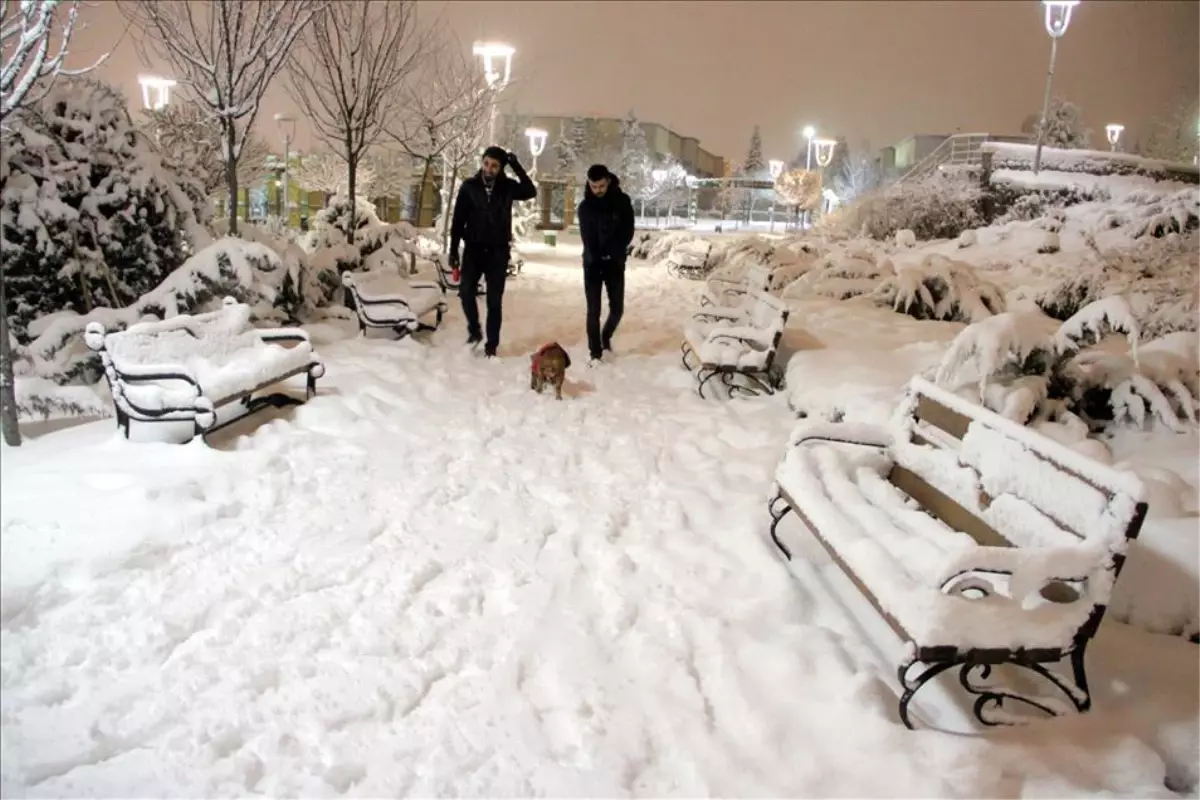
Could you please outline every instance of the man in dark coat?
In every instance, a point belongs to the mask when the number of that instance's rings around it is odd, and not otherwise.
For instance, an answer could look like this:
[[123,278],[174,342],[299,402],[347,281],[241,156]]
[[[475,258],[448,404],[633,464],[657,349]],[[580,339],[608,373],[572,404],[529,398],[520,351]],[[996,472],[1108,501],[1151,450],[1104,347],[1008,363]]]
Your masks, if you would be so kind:
[[[502,323],[502,301],[510,256],[513,202],[535,198],[538,190],[513,154],[495,145],[485,149],[478,174],[463,181],[456,199],[452,218],[449,263],[453,269],[459,269],[459,244],[465,241],[459,292],[468,328],[468,345],[473,347],[483,341],[476,298],[481,277],[486,278],[486,304],[487,310],[485,354],[490,358],[495,357]],[[502,173],[505,165],[511,167],[518,180],[514,181]]]
[[[630,198],[621,190],[619,178],[597,163],[588,169],[584,199],[577,210],[583,249],[584,284],[587,308],[587,337],[592,366],[599,363],[605,350],[611,352],[611,340],[623,315],[625,274],[627,251],[634,235],[634,214]],[[601,297],[603,290],[607,295],[609,312],[602,329],[600,323]]]

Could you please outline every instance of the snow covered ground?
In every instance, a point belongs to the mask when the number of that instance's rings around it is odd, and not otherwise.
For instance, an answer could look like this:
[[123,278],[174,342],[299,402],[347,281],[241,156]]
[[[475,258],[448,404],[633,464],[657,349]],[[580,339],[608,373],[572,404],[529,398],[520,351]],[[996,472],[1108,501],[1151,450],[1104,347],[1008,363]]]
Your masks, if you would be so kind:
[[[561,242],[556,253],[530,246],[523,275],[509,281],[502,359],[491,364],[462,352],[463,322],[456,302],[443,329],[424,342],[350,339],[351,324],[309,328],[329,372],[309,405],[240,422],[202,444],[126,443],[111,419],[45,432],[18,450],[4,449],[0,548],[0,787],[4,796],[439,795],[1111,796],[1174,797],[1164,783],[1196,796],[1200,673],[1194,644],[1107,621],[1088,657],[1096,708],[1089,715],[978,736],[902,728],[896,716],[891,665],[882,664],[846,612],[819,589],[794,579],[765,541],[767,489],[794,420],[787,396],[727,403],[701,401],[677,360],[681,326],[701,287],[633,260],[617,359],[595,371],[584,369],[582,281],[577,246]],[[813,299],[794,317],[787,343],[798,350],[839,330],[858,333],[857,346],[813,355],[813,397],[839,373],[817,370],[822,356],[871,380],[867,359],[890,358],[896,345],[924,365],[960,327],[880,312],[868,326],[861,305]],[[575,356],[564,403],[528,392],[528,352],[554,339]]]

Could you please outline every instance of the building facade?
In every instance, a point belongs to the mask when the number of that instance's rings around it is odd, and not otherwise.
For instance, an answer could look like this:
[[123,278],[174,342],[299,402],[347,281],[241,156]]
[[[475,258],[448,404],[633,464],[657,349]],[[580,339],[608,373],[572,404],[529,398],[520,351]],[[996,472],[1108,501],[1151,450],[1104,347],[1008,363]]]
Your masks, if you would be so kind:
[[[585,159],[592,158],[597,161],[612,161],[621,151],[623,118],[590,115],[568,116],[535,115],[504,116],[503,129],[534,127],[547,131],[547,144],[538,162],[543,172],[552,171],[557,162],[557,144],[561,138],[570,136],[577,118],[583,120],[589,152],[584,155]],[[725,159],[702,148],[697,137],[683,136],[659,123],[640,121],[651,157],[657,160],[669,155],[677,160],[690,175],[705,178],[723,176]]]

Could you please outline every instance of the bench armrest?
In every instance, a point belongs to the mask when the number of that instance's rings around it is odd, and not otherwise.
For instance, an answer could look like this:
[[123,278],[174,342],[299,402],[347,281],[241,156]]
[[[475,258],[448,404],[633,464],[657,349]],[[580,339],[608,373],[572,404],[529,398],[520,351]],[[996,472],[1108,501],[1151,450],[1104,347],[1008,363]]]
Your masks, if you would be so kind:
[[893,441],[893,434],[887,429],[879,426],[857,423],[813,421],[801,423],[794,429],[789,442],[789,446],[796,446],[812,442],[828,442],[858,445],[882,449],[890,447]]
[[263,329],[255,329],[255,331],[263,342],[288,341],[309,342],[310,338],[308,332],[299,327],[281,327],[283,328]]
[[[987,580],[1001,593],[1020,603],[1050,584],[1068,584],[1082,597],[1095,587],[1091,582],[1103,572],[1113,568],[1112,556],[1101,547],[1080,544],[1075,546],[1040,548],[1024,548],[979,546],[956,556],[943,569],[938,589],[944,593],[953,593],[968,582],[977,583],[980,578]],[[1107,598],[1098,598],[1096,602],[1107,602]]]
[[706,337],[707,341],[711,343],[724,339],[732,339],[750,345],[769,348],[774,332],[747,326],[729,326],[715,329],[709,332]]
[[440,283],[429,281],[420,281],[416,282],[409,282],[409,288],[416,290],[436,290],[441,291],[444,295],[444,288]]
[[693,313],[693,319],[697,321],[740,321],[744,319],[744,313],[736,309],[720,306],[709,306],[704,309]]
[[127,383],[155,382],[171,380],[180,381],[192,385],[196,390],[198,395],[202,393],[198,379],[184,366],[176,364],[164,364],[142,365],[138,364],[123,366],[117,364],[110,359],[111,368],[120,380]]

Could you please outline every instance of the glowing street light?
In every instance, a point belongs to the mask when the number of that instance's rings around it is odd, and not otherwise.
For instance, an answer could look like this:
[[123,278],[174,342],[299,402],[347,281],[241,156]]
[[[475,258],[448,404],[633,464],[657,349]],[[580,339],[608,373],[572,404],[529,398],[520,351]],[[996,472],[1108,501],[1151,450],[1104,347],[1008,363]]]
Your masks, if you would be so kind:
[[290,227],[289,194],[290,152],[290,144],[294,137],[296,120],[292,116],[276,113],[274,116],[277,126],[283,137],[285,147],[284,154],[283,184],[282,188],[283,192],[282,215],[285,227]]
[[1051,39],[1051,51],[1041,117],[1041,122],[1039,126],[1033,169],[1034,175],[1039,172],[1047,120],[1058,40],[1064,35],[1069,24],[1074,7],[1078,5],[1081,0],[1042,0],[1045,12],[1045,27]]
[[[495,132],[497,111],[496,96],[505,89],[509,82],[511,75],[512,58],[515,53],[515,48],[506,44],[494,42],[477,42],[473,43],[473,54],[482,58],[485,79],[488,86],[494,93],[489,125],[489,144],[495,144]],[[503,73],[498,69],[493,59],[503,59]]]
[[814,139],[813,143],[816,155],[816,159],[819,167],[823,168],[829,164],[832,158],[837,142],[836,140],[830,139]]
[[[783,170],[784,166],[784,162],[780,160],[770,160],[768,163],[769,172],[773,181],[777,181]],[[776,206],[777,194],[772,191],[772,201],[770,215],[770,226],[769,230],[773,233],[774,221]]]
[[548,133],[542,129],[530,127],[525,129],[524,133],[528,139],[530,152],[533,158],[532,169],[532,173],[536,175],[537,169],[537,160],[539,155],[543,152],[546,145]]
[[170,89],[178,83],[174,80],[151,75],[139,75],[138,81],[141,86],[143,99],[143,108],[150,110],[158,110],[164,108],[169,104],[170,94]]
[[808,125],[803,130],[803,134],[807,140],[806,170],[811,170],[812,147],[814,138],[816,134],[816,130],[812,125]]
[[1116,151],[1124,126],[1120,124],[1108,124],[1106,127],[1106,133],[1111,151]]

